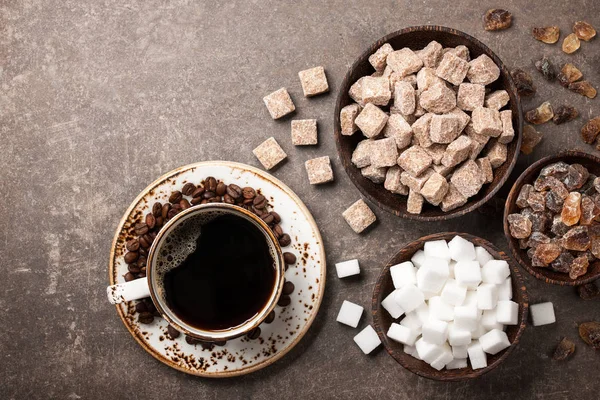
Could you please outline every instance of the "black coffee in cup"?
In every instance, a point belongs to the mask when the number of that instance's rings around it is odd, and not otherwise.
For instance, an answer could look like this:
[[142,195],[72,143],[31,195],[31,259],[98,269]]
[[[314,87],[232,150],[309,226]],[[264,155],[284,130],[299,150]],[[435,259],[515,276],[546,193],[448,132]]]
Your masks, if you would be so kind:
[[[160,252],[158,264],[163,273],[159,275],[162,280],[163,295],[169,308],[185,323],[198,329],[213,331],[224,330],[241,325],[253,317],[265,307],[274,290],[276,277],[274,256],[262,231],[253,223],[243,217],[225,213],[203,218],[197,221],[187,221],[168,237]],[[187,255],[182,258],[182,248],[187,249]]]

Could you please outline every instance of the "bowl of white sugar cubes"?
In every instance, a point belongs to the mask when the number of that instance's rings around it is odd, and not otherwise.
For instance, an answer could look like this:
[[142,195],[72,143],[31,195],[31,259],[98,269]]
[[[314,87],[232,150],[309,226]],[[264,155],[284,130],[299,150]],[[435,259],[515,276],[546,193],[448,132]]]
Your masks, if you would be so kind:
[[517,344],[526,326],[528,310],[528,297],[519,271],[510,258],[484,239],[463,233],[440,233],[421,238],[405,247],[392,258],[382,271],[374,290],[372,308],[375,330],[390,355],[405,368],[423,377],[445,381],[463,380],[480,376],[499,365]]
[[491,198],[506,181],[516,162],[520,147],[523,119],[519,96],[509,71],[492,51],[478,40],[460,31],[440,26],[417,26],[403,29],[386,36],[375,43],[352,65],[341,86],[336,105],[334,131],[339,155],[346,171],[354,185],[370,200],[385,210],[405,218],[432,221],[461,216],[479,207]]

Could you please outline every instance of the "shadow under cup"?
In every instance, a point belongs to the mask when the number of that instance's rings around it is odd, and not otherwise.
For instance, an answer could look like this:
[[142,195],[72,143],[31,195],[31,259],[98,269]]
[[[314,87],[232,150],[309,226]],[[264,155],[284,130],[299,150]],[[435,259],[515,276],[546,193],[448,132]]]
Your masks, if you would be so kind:
[[[148,281],[152,299],[158,311],[173,326],[186,334],[204,341],[225,341],[247,334],[258,326],[274,308],[281,294],[284,281],[284,263],[281,249],[270,228],[259,218],[243,208],[233,205],[219,203],[202,205],[184,210],[168,222],[159,233],[150,250],[148,257]],[[236,290],[235,282],[245,284],[247,274],[256,273],[243,266],[229,274],[207,264],[207,268],[213,268],[216,275],[209,275],[216,280],[204,279],[204,275],[194,284],[190,284],[191,279],[185,279],[180,268],[193,267],[187,272],[205,274],[200,270],[204,261],[203,255],[196,252],[196,243],[204,243],[199,251],[208,243],[214,245],[209,248],[209,252],[215,253],[221,242],[207,236],[216,229],[222,239],[230,242],[222,245],[234,248],[239,241],[243,241],[253,234],[255,242],[268,256],[268,261],[271,265],[261,265],[263,269],[271,267],[274,271],[267,271],[272,284],[257,285],[256,280],[264,277],[250,275],[248,280],[255,279],[255,285],[246,284],[246,290],[254,291],[255,287],[259,292],[250,292],[251,297],[262,299],[253,309],[245,303],[247,314],[241,314],[234,326],[194,324],[178,307],[172,299],[176,298],[200,301],[197,307],[201,307],[202,299],[217,299],[221,302],[235,302],[234,297],[240,295]],[[237,222],[242,229],[231,234],[220,226]],[[236,258],[235,252],[227,252],[224,257]],[[214,302],[209,305],[207,300],[207,310],[213,310]],[[177,282],[173,278],[177,273],[180,277]]]

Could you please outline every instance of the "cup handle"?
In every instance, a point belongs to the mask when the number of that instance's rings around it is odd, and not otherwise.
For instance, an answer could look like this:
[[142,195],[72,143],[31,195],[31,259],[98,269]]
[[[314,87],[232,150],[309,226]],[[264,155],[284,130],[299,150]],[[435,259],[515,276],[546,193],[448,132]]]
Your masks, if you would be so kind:
[[150,296],[150,292],[147,278],[140,278],[127,282],[118,284],[107,287],[107,293],[108,299],[111,304],[119,304],[125,301],[138,300]]

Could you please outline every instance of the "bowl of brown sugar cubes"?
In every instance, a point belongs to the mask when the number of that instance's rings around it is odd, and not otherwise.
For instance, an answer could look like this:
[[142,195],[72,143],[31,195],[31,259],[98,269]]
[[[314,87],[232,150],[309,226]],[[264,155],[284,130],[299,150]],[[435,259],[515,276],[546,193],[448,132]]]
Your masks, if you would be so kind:
[[460,31],[438,26],[418,26],[400,30],[386,36],[375,43],[353,64],[341,86],[335,113],[335,136],[339,154],[345,169],[354,185],[369,199],[385,210],[405,218],[430,221],[447,219],[463,215],[479,207],[493,196],[505,182],[515,164],[520,146],[523,121],[520,102],[516,88],[508,70],[494,53],[480,41]]
[[506,201],[504,216],[504,230],[514,257],[532,275],[549,283],[561,285],[582,285],[600,278],[600,158],[580,151],[567,151],[560,154],[546,157],[533,164],[522,173],[513,186]]

